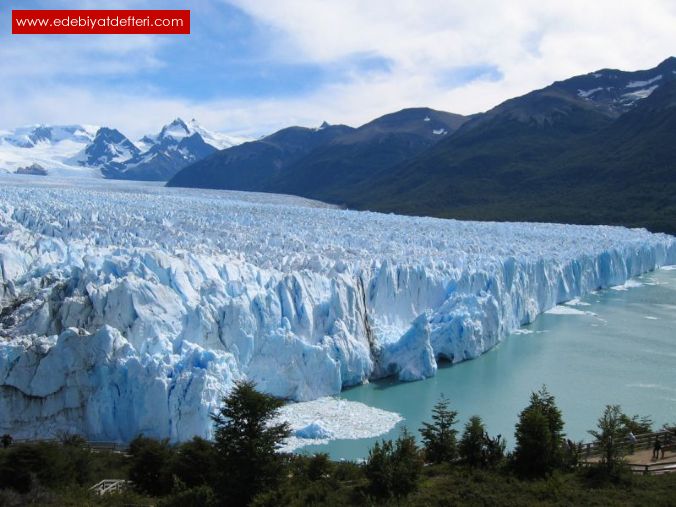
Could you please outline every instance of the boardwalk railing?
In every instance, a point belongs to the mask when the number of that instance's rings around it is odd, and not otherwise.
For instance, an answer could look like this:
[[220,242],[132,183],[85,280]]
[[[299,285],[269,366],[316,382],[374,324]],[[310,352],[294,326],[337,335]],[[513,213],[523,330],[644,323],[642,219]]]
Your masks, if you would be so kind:
[[90,492],[91,491],[101,496],[111,493],[118,493],[124,491],[128,487],[130,487],[131,483],[130,481],[117,479],[105,479],[96,484],[90,488]]
[[[635,450],[650,449],[653,445],[657,437],[662,444],[663,448],[673,446],[676,441],[673,431],[669,430],[663,430],[663,431],[641,434],[635,436],[635,442],[631,442],[628,437],[618,444],[618,448],[630,455]],[[584,458],[589,458],[599,456],[603,451],[602,447],[598,442],[582,443],[582,454]]]

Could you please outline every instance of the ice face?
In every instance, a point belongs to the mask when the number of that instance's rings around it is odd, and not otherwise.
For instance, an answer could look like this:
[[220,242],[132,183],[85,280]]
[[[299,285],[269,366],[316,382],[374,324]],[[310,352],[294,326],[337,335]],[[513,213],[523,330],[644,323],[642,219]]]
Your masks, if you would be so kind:
[[209,415],[237,379],[250,378],[268,393],[290,400],[316,400],[372,378],[394,375],[405,381],[434,376],[440,357],[456,362],[477,357],[513,331],[546,310],[600,288],[621,285],[632,276],[676,262],[676,241],[673,237],[617,227],[514,223],[484,223],[409,217],[333,209],[311,201],[280,196],[107,184],[74,187],[52,183],[29,187],[2,181],[0,194],[0,431],[22,436],[51,435],[58,431],[74,431],[96,439],[127,440],[140,433],[177,440],[212,435]]

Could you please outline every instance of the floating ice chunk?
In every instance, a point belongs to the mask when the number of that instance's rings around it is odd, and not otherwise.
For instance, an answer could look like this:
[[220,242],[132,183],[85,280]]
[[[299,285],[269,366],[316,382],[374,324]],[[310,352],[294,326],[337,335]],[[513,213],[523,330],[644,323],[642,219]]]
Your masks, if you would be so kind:
[[582,302],[580,298],[575,298],[563,304],[570,306],[590,306],[591,304],[586,302]]
[[294,435],[299,438],[304,439],[315,439],[325,440],[334,438],[334,433],[326,427],[325,423],[320,420],[317,420],[304,427],[295,430]]
[[636,280],[629,279],[631,280],[628,280],[624,283],[623,284],[611,287],[612,290],[619,291],[625,291],[630,289],[631,288],[635,288],[643,286],[643,283]]
[[[359,439],[376,437],[388,432],[403,419],[399,414],[371,407],[359,402],[353,402],[338,398],[327,397],[308,402],[292,403],[283,406],[275,422],[286,421],[291,427],[293,433],[281,450],[290,451],[306,445],[326,443],[335,439]],[[303,431],[309,428],[309,432],[303,435]],[[319,435],[320,429],[325,435]],[[319,420],[321,424],[315,425]]]
[[587,312],[583,311],[567,306],[562,305],[558,305],[550,309],[545,312],[546,314],[555,315],[578,315],[582,316],[587,315],[595,315],[591,312]]

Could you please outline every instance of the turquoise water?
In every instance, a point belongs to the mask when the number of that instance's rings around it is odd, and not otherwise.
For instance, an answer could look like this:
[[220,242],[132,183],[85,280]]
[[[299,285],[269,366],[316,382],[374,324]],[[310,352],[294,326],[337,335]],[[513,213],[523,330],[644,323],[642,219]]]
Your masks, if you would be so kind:
[[[530,393],[546,383],[564,414],[567,435],[574,440],[588,440],[587,430],[593,428],[605,404],[620,404],[626,413],[651,416],[657,425],[676,421],[676,270],[659,270],[632,281],[626,290],[605,290],[581,299],[585,306],[566,306],[584,314],[566,315],[544,314],[517,334],[511,335],[498,346],[477,359],[453,365],[441,366],[435,378],[405,384],[387,379],[344,391],[340,397],[401,414],[405,419],[396,428],[379,438],[395,438],[403,425],[417,432],[423,420],[428,420],[431,409],[442,393],[450,400],[462,424],[475,413],[483,418],[491,434],[502,434],[512,446],[514,427],[518,414],[527,403]],[[326,445],[306,446],[301,452],[328,452],[333,458],[358,459],[364,457],[377,438],[357,440],[335,440]]]

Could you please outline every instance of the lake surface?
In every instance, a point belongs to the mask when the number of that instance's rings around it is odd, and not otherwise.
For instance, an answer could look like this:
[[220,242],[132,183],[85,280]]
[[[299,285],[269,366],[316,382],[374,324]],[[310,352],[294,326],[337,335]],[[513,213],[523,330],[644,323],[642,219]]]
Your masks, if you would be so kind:
[[519,412],[527,405],[530,393],[545,384],[555,397],[564,417],[567,435],[574,440],[589,440],[587,429],[592,429],[606,404],[620,404],[627,414],[651,415],[657,426],[676,421],[676,269],[666,268],[632,280],[625,286],[604,290],[581,299],[578,304],[558,307],[551,313],[544,314],[479,358],[454,365],[441,365],[435,378],[403,384],[392,380],[379,381],[344,391],[340,397],[401,414],[405,419],[396,428],[379,438],[356,440],[335,440],[326,445],[306,446],[300,452],[328,452],[333,458],[357,459],[365,457],[373,443],[381,438],[397,438],[403,425],[416,433],[422,422],[429,419],[432,407],[443,393],[459,413],[459,431],[470,416],[477,414],[483,418],[490,434],[502,434],[510,447],[514,442],[514,428]]

